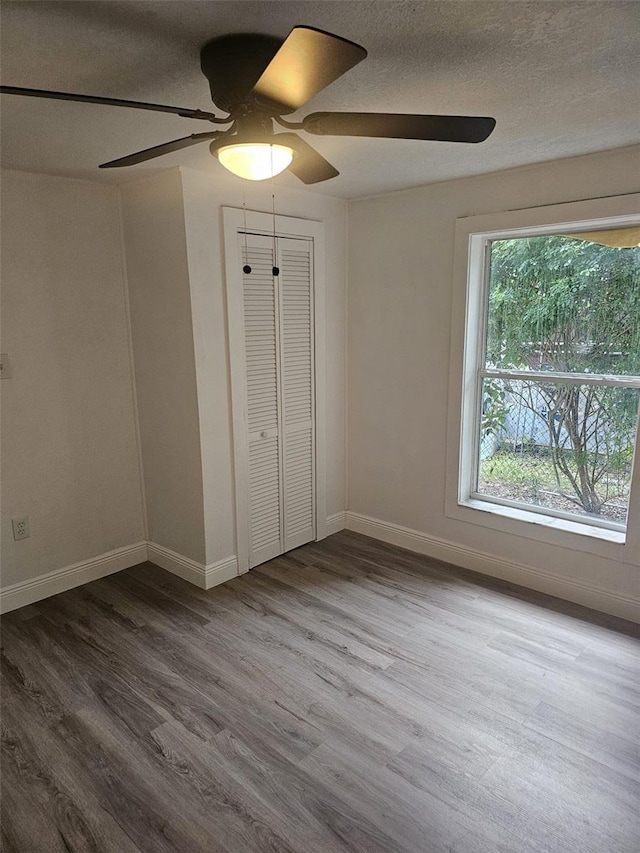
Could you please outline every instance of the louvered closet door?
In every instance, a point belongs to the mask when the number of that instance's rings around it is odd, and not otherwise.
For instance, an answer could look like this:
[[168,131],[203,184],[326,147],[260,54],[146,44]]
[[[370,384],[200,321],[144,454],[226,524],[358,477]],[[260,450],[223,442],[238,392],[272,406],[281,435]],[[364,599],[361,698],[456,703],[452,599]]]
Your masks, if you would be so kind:
[[248,432],[249,480],[249,566],[253,567],[282,553],[283,526],[282,511],[282,487],[280,425],[279,378],[279,307],[272,269],[274,265],[273,240],[258,236],[248,235],[246,253],[243,245],[243,265],[247,263],[251,266],[251,274],[243,274],[244,324],[247,398],[246,415]]
[[[243,262],[251,265],[251,272],[243,275],[243,301],[246,390],[246,417],[248,433],[249,566],[253,567],[315,538],[315,479],[313,278],[312,241],[280,238],[276,242],[276,259],[273,255],[273,238],[248,235],[246,248],[241,234]],[[271,273],[274,263],[281,269],[278,278]]]
[[281,328],[281,372],[282,394],[284,551],[295,548],[315,538],[314,432],[314,349],[312,265],[312,241],[280,238],[277,244],[278,249]]

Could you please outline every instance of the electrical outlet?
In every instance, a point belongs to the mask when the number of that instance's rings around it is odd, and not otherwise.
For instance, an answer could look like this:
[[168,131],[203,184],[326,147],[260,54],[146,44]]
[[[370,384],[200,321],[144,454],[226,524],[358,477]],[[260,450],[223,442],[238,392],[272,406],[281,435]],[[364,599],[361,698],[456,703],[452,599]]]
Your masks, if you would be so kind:
[[29,516],[23,516],[25,517],[12,518],[13,536],[16,541],[28,538],[30,537]]

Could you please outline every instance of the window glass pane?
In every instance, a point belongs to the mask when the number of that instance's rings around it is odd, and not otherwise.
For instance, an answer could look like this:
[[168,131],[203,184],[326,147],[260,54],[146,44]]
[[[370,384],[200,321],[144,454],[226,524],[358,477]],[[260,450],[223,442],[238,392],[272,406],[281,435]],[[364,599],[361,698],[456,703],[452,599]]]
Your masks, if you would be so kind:
[[637,245],[638,228],[588,233],[590,239],[556,235],[492,241],[491,249],[487,328],[486,366],[507,368],[602,374],[640,375],[640,249]]
[[480,424],[477,492],[484,496],[492,496],[563,513],[626,524],[640,390],[596,385],[484,378],[482,390],[482,412]]

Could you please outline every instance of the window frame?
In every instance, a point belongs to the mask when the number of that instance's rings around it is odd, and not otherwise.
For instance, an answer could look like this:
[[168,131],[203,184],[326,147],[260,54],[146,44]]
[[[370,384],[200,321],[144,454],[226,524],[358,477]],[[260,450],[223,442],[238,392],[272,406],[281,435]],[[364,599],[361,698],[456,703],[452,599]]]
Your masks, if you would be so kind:
[[[450,377],[449,433],[448,437],[446,515],[474,523],[506,530],[517,528],[526,535],[545,538],[544,528],[550,531],[552,540],[575,534],[618,544],[634,544],[640,552],[640,532],[630,529],[640,507],[640,425],[636,431],[636,436],[627,525],[552,510],[480,494],[476,491],[475,478],[478,462],[479,425],[482,405],[482,375],[513,374],[518,371],[488,371],[484,362],[487,332],[490,249],[491,241],[640,225],[640,193],[603,199],[598,199],[461,218],[456,221]],[[637,378],[623,379],[587,374],[589,383],[638,387]],[[544,371],[544,376],[537,377],[536,372],[522,371],[530,378],[562,381],[562,375]],[[565,380],[575,383],[585,379],[585,374],[569,374]],[[632,562],[640,562],[636,555]]]

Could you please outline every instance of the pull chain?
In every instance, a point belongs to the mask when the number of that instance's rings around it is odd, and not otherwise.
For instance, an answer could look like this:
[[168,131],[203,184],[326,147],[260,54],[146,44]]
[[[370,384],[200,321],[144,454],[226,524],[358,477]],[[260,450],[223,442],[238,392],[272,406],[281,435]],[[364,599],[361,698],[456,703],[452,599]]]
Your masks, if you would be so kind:
[[[271,180],[272,215],[273,229],[273,255],[274,265],[272,270],[273,276],[278,276],[280,272],[279,267],[275,265],[276,261],[276,226],[275,203],[274,181],[272,173]],[[272,172],[273,174],[273,146],[270,147]]]
[[244,230],[244,238],[245,260],[246,262],[243,267],[243,274],[251,274],[252,269],[248,262],[247,230],[246,211],[245,188],[245,180],[242,178],[242,196],[243,208]]

